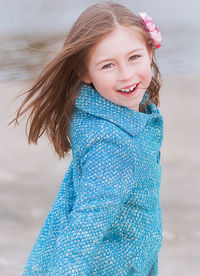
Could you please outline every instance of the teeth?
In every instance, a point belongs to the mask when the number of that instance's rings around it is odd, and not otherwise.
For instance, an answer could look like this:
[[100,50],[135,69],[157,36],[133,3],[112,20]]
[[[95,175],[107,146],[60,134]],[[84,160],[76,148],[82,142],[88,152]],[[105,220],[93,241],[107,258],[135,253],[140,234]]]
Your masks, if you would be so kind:
[[121,89],[120,91],[124,92],[128,92],[133,91],[136,87],[137,85],[136,84],[128,89]]

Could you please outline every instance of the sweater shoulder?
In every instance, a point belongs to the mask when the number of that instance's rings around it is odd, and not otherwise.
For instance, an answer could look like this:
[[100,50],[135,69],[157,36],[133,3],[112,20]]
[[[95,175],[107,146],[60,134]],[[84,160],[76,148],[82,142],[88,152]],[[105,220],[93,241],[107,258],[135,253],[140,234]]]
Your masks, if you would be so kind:
[[118,143],[119,140],[122,140],[123,136],[127,134],[120,128],[116,126],[116,125],[109,121],[83,112],[79,110],[77,111],[79,112],[75,112],[72,117],[70,129],[70,136],[72,147],[72,151],[75,152],[79,151],[83,151],[88,148],[92,144],[95,142],[104,140],[109,141],[113,143]]

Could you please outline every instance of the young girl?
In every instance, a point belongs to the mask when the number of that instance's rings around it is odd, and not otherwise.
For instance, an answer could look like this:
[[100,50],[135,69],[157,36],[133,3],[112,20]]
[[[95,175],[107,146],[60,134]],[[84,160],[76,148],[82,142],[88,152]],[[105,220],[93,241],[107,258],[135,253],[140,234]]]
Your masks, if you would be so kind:
[[161,175],[160,152],[163,136],[163,119],[157,107],[159,103],[160,75],[155,59],[155,49],[160,47],[161,36],[151,19],[144,13],[136,15],[121,5],[109,1],[89,7],[82,13],[69,32],[62,49],[54,59],[46,66],[29,91],[14,120],[18,122],[19,117],[27,111],[31,111],[28,119],[30,123],[29,142],[37,143],[38,139],[45,131],[53,145],[60,159],[72,148],[73,157],[57,195],[27,262],[23,275],[158,275],[158,255],[162,240],[162,221],[159,194]]

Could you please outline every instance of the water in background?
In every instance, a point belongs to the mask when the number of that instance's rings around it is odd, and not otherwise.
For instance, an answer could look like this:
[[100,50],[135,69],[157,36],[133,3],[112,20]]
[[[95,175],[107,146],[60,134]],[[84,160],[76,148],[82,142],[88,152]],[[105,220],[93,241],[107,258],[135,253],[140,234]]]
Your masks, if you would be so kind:
[[[0,81],[22,80],[32,78],[39,72],[42,65],[51,58],[62,45],[67,31],[83,10],[90,5],[100,1],[95,1],[83,0],[74,1],[60,0],[58,1],[52,0],[28,1],[24,0],[16,0],[10,1],[4,0],[0,0]],[[148,1],[142,0],[130,0],[128,1],[114,1],[128,7],[136,13],[141,12],[147,12],[158,26],[163,38],[163,45],[157,52],[157,60],[162,74],[200,74],[200,21],[199,16],[200,4],[200,0],[174,0],[163,1],[157,0]]]

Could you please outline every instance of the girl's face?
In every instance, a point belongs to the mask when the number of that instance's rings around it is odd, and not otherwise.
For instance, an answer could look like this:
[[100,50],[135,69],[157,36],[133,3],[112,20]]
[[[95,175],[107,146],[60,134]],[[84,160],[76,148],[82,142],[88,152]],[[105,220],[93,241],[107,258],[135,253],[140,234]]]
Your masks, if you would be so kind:
[[112,32],[107,35],[90,50],[88,60],[88,73],[82,80],[87,83],[91,83],[92,82],[97,91],[105,98],[113,103],[127,107],[136,111],[139,111],[139,105],[147,88],[150,84],[152,77],[151,65],[152,57],[152,52],[148,52],[145,42],[140,33],[132,28],[123,26],[117,26]]

